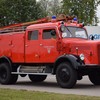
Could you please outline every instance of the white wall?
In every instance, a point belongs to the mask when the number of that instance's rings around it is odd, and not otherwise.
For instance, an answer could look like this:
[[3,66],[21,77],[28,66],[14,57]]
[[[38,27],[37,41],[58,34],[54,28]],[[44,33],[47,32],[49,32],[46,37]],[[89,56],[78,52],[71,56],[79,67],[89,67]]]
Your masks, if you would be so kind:
[[90,39],[91,35],[93,35],[95,40],[100,40],[100,26],[85,26],[87,30],[89,37]]

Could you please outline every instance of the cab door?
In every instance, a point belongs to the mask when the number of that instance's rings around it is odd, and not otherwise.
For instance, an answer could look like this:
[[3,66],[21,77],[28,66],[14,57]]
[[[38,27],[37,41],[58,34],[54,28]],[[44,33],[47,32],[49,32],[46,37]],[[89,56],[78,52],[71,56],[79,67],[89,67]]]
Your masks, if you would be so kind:
[[[56,59],[58,57],[57,44],[58,35],[57,34],[57,30],[54,28],[45,29],[47,28],[41,30],[41,34],[40,49],[40,61],[43,63],[53,63]],[[55,30],[55,33],[52,34],[52,32],[54,32]]]
[[39,38],[40,38],[39,34],[39,30],[30,30],[32,31],[27,31],[26,34],[25,47],[25,62],[28,63],[35,63],[39,62],[39,59],[40,55],[39,57],[40,51],[40,43]]

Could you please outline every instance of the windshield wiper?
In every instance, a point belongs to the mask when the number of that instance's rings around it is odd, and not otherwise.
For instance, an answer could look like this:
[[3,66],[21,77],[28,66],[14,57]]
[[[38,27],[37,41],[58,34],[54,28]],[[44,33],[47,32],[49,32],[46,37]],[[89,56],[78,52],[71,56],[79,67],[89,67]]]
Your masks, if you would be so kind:
[[72,32],[67,28],[69,27],[66,27],[69,32],[69,34],[70,32],[72,36]]

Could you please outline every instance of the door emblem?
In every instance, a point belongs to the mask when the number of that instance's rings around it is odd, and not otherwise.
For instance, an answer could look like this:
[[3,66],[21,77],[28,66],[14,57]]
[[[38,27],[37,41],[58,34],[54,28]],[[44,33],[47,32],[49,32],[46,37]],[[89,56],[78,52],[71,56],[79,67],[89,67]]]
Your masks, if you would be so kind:
[[44,48],[46,48],[49,55],[51,53],[51,49],[55,47],[53,46],[44,46]]

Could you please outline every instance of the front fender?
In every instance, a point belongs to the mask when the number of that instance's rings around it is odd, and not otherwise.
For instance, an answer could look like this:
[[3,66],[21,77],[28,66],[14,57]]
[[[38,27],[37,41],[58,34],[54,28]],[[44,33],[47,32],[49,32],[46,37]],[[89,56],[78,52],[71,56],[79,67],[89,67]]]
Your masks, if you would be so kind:
[[63,62],[69,62],[72,66],[72,68],[76,69],[80,68],[78,67],[82,65],[82,63],[78,56],[72,55],[63,55],[58,58],[57,59],[55,62],[54,67],[54,74],[56,70],[58,65]]

